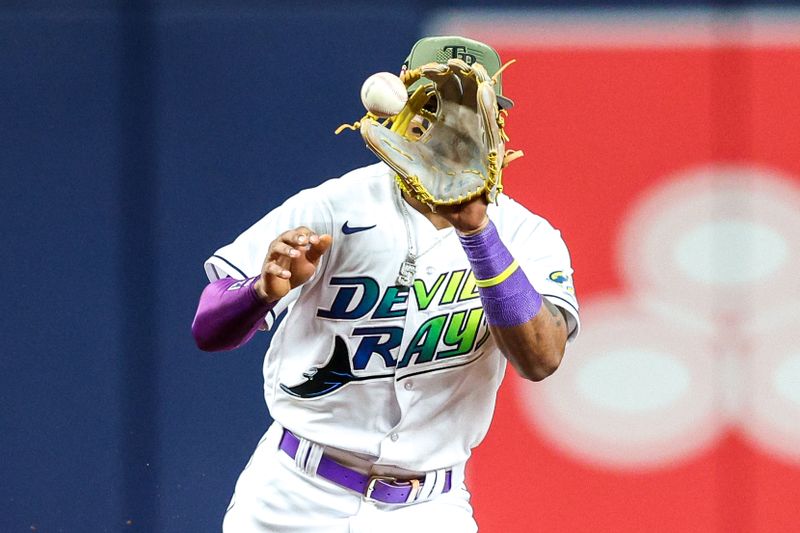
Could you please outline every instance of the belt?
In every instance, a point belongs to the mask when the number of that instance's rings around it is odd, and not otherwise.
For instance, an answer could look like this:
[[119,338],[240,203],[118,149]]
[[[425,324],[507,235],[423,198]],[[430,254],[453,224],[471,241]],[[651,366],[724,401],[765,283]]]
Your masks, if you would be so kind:
[[[318,477],[321,477],[336,484],[362,494],[367,499],[392,504],[400,504],[413,502],[420,490],[425,478],[402,480],[389,476],[373,476],[359,472],[340,464],[329,457],[323,454],[316,471]],[[285,428],[278,448],[292,458],[296,457],[300,441],[298,437]],[[452,471],[448,469],[445,473],[445,480],[442,493],[446,493],[451,489],[452,479]]]

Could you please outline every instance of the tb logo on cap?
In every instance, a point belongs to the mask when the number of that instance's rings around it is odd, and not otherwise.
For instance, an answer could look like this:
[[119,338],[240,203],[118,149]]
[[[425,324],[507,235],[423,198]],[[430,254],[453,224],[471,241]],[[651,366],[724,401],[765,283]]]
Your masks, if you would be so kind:
[[476,56],[467,52],[467,48],[462,45],[452,45],[450,46],[445,46],[442,50],[446,52],[450,51],[451,58],[456,59],[460,59],[469,65],[471,65],[477,60]]

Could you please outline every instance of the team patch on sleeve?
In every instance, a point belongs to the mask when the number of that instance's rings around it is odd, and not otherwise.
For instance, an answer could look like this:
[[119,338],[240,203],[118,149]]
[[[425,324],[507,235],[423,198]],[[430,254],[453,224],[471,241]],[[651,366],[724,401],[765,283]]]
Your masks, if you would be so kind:
[[574,293],[574,288],[570,276],[566,274],[562,271],[554,271],[547,277],[552,281],[562,285],[567,292]]

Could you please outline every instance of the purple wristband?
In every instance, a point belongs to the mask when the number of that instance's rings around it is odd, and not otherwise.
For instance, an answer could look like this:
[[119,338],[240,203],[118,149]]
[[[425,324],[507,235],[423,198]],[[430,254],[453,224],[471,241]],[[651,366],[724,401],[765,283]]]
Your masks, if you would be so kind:
[[[511,275],[500,283],[489,287],[478,287],[488,324],[499,327],[510,327],[522,324],[532,319],[538,312],[542,304],[542,297],[533,287],[519,266]],[[495,225],[490,221],[486,228],[476,234],[466,236],[458,235],[477,280],[488,280],[502,273],[514,262],[514,258],[500,238]]]
[[230,278],[219,279],[209,284],[203,291],[192,326],[192,333],[199,348],[205,351],[231,350],[249,341],[258,329],[266,315],[275,305],[263,302],[255,291],[254,284],[258,277],[240,281]]

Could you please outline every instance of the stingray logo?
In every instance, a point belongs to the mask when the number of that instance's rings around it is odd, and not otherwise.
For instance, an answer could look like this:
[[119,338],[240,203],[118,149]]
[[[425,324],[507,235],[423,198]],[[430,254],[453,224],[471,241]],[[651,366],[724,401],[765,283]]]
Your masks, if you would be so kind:
[[549,275],[549,279],[557,283],[563,284],[569,280],[568,276],[567,276],[562,272],[564,271],[554,271]]
[[334,341],[334,346],[329,360],[322,367],[314,367],[302,375],[306,379],[297,385],[291,386],[280,384],[281,389],[293,396],[301,398],[314,398],[334,392],[350,382],[393,377],[393,373],[360,377],[354,375],[350,367],[350,355],[345,340],[337,335]]

